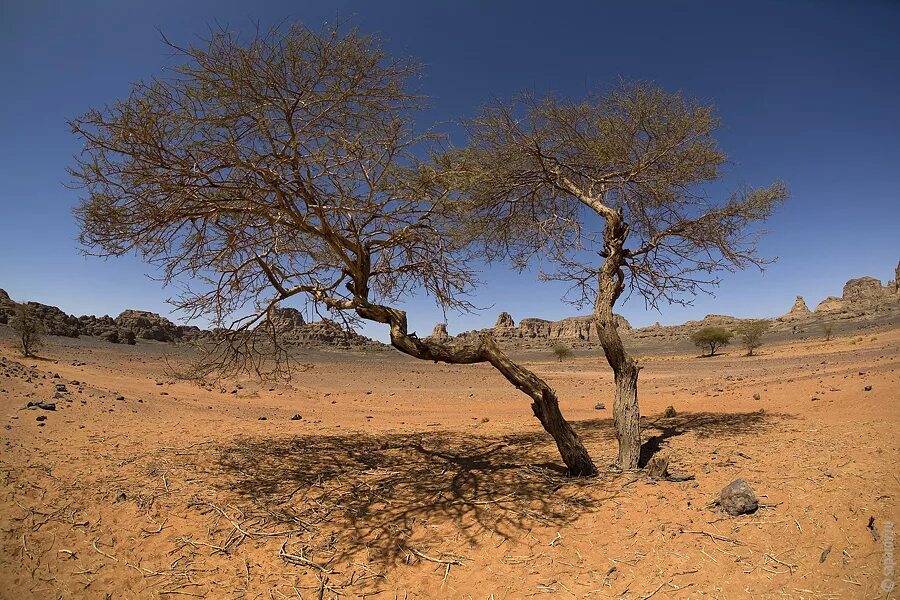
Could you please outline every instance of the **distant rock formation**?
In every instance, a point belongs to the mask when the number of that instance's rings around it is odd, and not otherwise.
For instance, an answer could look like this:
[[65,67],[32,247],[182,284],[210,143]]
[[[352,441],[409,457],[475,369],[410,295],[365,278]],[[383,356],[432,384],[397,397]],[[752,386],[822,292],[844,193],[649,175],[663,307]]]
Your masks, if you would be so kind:
[[275,326],[276,330],[280,332],[291,331],[301,328],[307,324],[299,310],[291,307],[273,309],[272,320]]
[[809,315],[810,311],[804,300],[802,296],[798,295],[792,307],[789,312],[789,314],[796,315]]
[[508,312],[504,311],[499,314],[495,325],[495,329],[504,328],[510,328],[515,327],[514,321],[511,315]]
[[[555,321],[537,318],[522,318],[516,326],[511,314],[504,311],[498,316],[495,327],[487,330],[503,345],[511,347],[538,348],[549,347],[554,343],[561,341],[573,346],[588,347],[599,343],[594,325],[592,316],[571,317]],[[617,322],[620,332],[631,331],[631,326],[624,317],[616,315]],[[459,335],[462,337],[476,336],[481,331],[470,331]]]
[[436,340],[447,340],[451,336],[449,336],[446,323],[437,323],[434,327],[430,336],[428,336]]
[[358,348],[369,349],[386,348],[384,344],[375,341],[361,335],[349,328],[329,319],[311,322],[306,322],[299,310],[289,307],[274,309],[273,321],[282,342],[290,346],[350,349]]
[[841,312],[845,310],[845,305],[842,299],[834,296],[829,296],[818,304],[815,309],[815,314],[820,315],[824,313]]
[[[28,301],[44,324],[49,335],[72,337],[88,336],[101,338],[109,341],[118,342],[129,338],[131,334],[138,339],[172,342],[189,341],[201,338],[209,333],[195,326],[178,325],[156,313],[137,310],[126,310],[114,319],[109,316],[98,317],[93,315],[77,317],[69,315],[56,307]],[[287,307],[275,309],[273,320],[279,333],[288,345],[312,347],[363,348],[370,349],[387,347],[385,345],[360,335],[330,320],[307,323],[299,310]],[[16,304],[4,290],[0,289],[0,324],[7,324],[14,313]]]
[[[842,297],[829,296],[816,307],[815,314],[841,318],[850,318],[868,315],[879,314],[883,312],[900,310],[900,290],[896,279],[890,281],[884,287],[879,279],[868,276],[847,280],[842,291]],[[900,263],[894,275],[900,279]]]
[[[49,334],[73,337],[81,335],[121,340],[132,334],[137,338],[170,342],[196,339],[209,333],[192,326],[177,325],[157,314],[144,311],[126,310],[116,318],[88,316],[76,317],[68,315],[58,308],[34,302],[28,302],[42,319]],[[900,262],[893,278],[885,287],[875,278],[866,276],[847,281],[840,297],[830,296],[817,305],[814,312],[810,311],[803,298],[799,295],[788,313],[773,320],[773,330],[802,330],[806,324],[821,320],[865,319],[872,316],[900,314]],[[554,321],[537,318],[523,318],[516,324],[511,314],[505,311],[499,314],[494,327],[487,330],[502,344],[509,347],[545,349],[560,341],[571,347],[594,347],[599,345],[592,316],[577,316]],[[307,323],[299,310],[287,307],[275,309],[273,319],[285,342],[295,346],[352,349],[383,349],[387,346],[360,335],[348,328],[328,319]],[[701,327],[714,325],[732,328],[745,320],[731,316],[710,314],[703,318],[672,326],[655,325],[634,330],[625,318],[616,315],[618,329],[623,336],[632,340],[684,338]],[[5,291],[0,288],[0,324],[7,324],[14,313],[16,305]],[[437,323],[431,334],[432,339],[452,340],[445,323]],[[460,338],[477,335],[478,331],[459,333]]]

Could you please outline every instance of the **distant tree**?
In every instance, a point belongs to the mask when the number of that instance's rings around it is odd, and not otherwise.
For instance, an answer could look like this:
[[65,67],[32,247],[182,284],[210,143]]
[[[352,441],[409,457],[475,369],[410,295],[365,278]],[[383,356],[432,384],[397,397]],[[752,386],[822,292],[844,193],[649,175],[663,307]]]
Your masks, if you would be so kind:
[[489,257],[507,258],[522,269],[534,259],[549,267],[542,278],[570,283],[574,303],[591,303],[599,341],[616,380],[614,419],[619,447],[618,466],[627,469],[637,467],[640,454],[640,416],[637,388],[640,366],[624,349],[613,308],[620,297],[637,293],[653,308],[661,301],[687,303],[681,296],[717,286],[716,272],[766,264],[757,254],[757,235],[751,226],[768,218],[787,195],[784,184],[736,192],[727,198],[712,198],[706,185],[718,179],[727,160],[713,136],[718,123],[712,107],[640,82],[580,100],[526,95],[490,106],[468,124],[469,145],[444,156],[446,172],[456,180],[475,215],[466,222],[480,229]]
[[550,349],[559,362],[572,357],[573,353],[571,349],[561,344],[556,344]]
[[723,327],[713,326],[705,327],[698,330],[691,335],[691,339],[698,348],[708,350],[707,356],[711,356],[715,355],[716,351],[722,347],[729,344],[733,335],[731,331]]
[[129,345],[136,345],[136,336],[134,330],[125,330],[123,337],[124,342]]
[[830,341],[832,337],[833,331],[833,327],[834,327],[832,323],[823,322],[821,325],[824,336],[826,341]]
[[43,342],[43,337],[46,331],[44,325],[34,307],[29,304],[23,303],[15,305],[13,318],[10,324],[18,336],[18,346],[24,357],[32,357],[36,349],[42,346]]
[[120,343],[121,339],[120,340],[119,330],[114,329],[105,333],[103,336],[106,341],[110,343],[116,344]]
[[439,140],[430,132],[419,133],[413,122],[425,100],[408,85],[421,74],[418,65],[386,56],[375,38],[333,27],[320,32],[298,26],[258,33],[246,42],[223,30],[197,46],[170,48],[183,63],[166,76],[135,84],[127,98],[90,111],[70,124],[84,145],[70,173],[87,194],[75,212],[87,250],[107,257],[136,252],[163,269],[164,283],[189,282],[189,288],[173,302],[191,317],[206,316],[221,331],[210,340],[196,375],[242,371],[283,376],[292,358],[281,343],[274,310],[281,301],[298,297],[345,320],[362,319],[389,325],[392,346],[417,359],[455,364],[489,363],[532,400],[532,412],[555,441],[571,475],[592,475],[597,471],[577,433],[562,416],[555,391],[542,379],[506,355],[490,334],[450,341],[419,337],[408,330],[407,314],[395,305],[416,291],[424,291],[445,308],[467,310],[480,256],[470,244],[460,207],[439,184],[437,170],[421,161]]
[[771,321],[763,319],[758,319],[741,322],[736,328],[736,332],[747,351],[747,356],[752,356],[755,349],[762,345],[762,336],[771,328]]

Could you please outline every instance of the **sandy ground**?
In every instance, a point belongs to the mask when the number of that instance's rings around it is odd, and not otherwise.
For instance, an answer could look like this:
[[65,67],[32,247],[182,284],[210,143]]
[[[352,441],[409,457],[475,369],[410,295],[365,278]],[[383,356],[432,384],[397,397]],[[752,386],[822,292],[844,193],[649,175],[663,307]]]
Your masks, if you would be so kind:
[[[7,329],[0,327],[0,436],[0,598],[382,598],[881,598],[885,555],[900,517],[898,467],[900,365],[900,327],[822,341],[777,341],[752,358],[735,349],[711,359],[665,347],[642,356],[641,398],[646,446],[670,457],[672,472],[696,476],[691,482],[654,482],[641,473],[609,470],[616,453],[610,410],[594,410],[597,401],[612,405],[611,375],[598,355],[583,353],[561,364],[544,354],[522,355],[528,366],[549,379],[603,475],[578,481],[564,477],[554,446],[531,414],[527,400],[488,366],[449,366],[414,361],[392,351],[367,355],[308,354],[311,367],[286,386],[233,380],[205,388],[173,379],[164,357],[177,368],[184,356],[166,344],[114,346],[97,341],[50,338],[39,360],[18,357]],[[708,504],[736,477],[750,482],[764,505],[753,515],[730,517]],[[56,384],[66,385],[54,411],[22,409],[28,401],[53,400]],[[675,418],[661,417],[669,404],[679,412]]]

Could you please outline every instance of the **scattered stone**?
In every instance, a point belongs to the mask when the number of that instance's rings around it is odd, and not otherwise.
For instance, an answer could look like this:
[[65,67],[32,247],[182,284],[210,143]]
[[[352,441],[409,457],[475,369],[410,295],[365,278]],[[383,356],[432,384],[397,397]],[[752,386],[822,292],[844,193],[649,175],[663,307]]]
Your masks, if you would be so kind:
[[673,406],[669,405],[665,410],[663,414],[664,418],[672,418],[678,415],[677,414],[677,413]]
[[261,416],[257,419],[261,421],[267,420],[267,417],[265,416]]
[[60,383],[55,384],[55,386],[56,392],[68,392],[66,384]]
[[47,402],[41,401],[35,402],[30,400],[26,405],[26,409],[40,409],[50,411],[56,411],[56,404],[52,402]]
[[124,401],[125,399],[124,395],[117,395],[115,399],[118,401]]
[[875,542],[879,542],[881,538],[880,534],[877,529],[875,525],[876,520],[874,516],[870,516],[866,527],[871,534]]
[[743,479],[738,479],[726,486],[720,493],[718,503],[729,515],[736,516],[752,513],[757,510],[759,505],[758,500],[750,486]]
[[595,410],[605,410],[605,404],[602,402],[597,402],[594,406]]
[[868,385],[864,387],[864,391],[868,391],[867,392],[872,390],[872,385]]
[[301,420],[302,418],[302,416],[300,414],[296,414],[291,417],[291,420]]
[[116,504],[124,502],[127,500],[127,496],[124,492],[120,492],[116,497],[114,501]]
[[41,422],[46,420],[47,419],[46,415],[40,415],[36,417],[36,421]]
[[761,395],[759,393],[755,393],[753,396],[753,399],[758,401],[759,400],[761,399]]

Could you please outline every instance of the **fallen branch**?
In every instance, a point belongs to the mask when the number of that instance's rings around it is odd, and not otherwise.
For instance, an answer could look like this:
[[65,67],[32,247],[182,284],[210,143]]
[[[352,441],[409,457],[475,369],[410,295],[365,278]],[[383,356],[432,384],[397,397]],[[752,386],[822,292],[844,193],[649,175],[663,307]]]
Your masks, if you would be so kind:
[[408,548],[409,551],[414,554],[420,558],[428,561],[446,565],[458,565],[462,566],[464,563],[459,560],[454,558],[448,559],[436,558],[425,554],[417,550],[412,548]]
[[682,533],[705,535],[715,540],[731,543],[737,545],[745,545],[745,543],[739,540],[700,530],[686,530],[682,529],[681,532]]
[[325,574],[330,574],[334,571],[303,556],[301,554],[292,554],[285,551],[287,540],[285,540],[279,551],[279,555],[286,563],[311,567],[316,569]]

